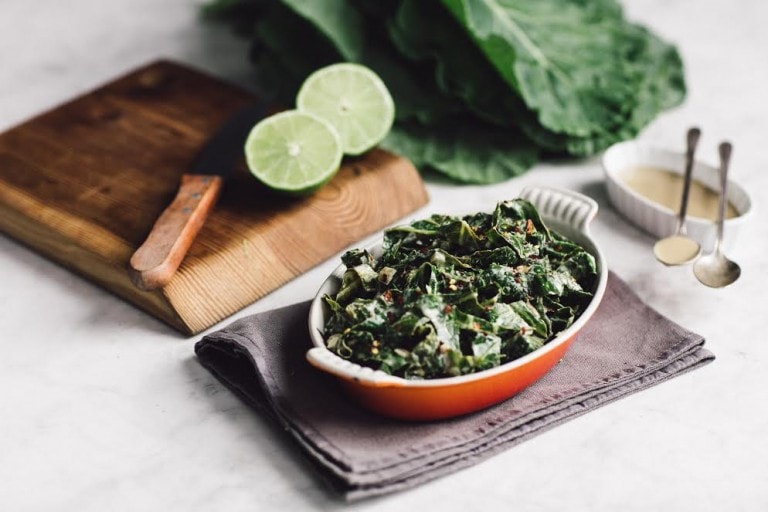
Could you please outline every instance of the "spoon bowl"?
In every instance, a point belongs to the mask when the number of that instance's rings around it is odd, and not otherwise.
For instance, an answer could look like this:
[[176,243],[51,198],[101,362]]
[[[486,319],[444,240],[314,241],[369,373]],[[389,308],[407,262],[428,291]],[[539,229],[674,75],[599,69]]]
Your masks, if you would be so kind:
[[720,199],[717,223],[717,234],[713,252],[698,259],[694,265],[694,274],[701,283],[714,288],[726,287],[736,281],[742,275],[739,265],[727,258],[723,253],[721,248],[724,230],[724,221],[727,196],[727,175],[732,147],[730,143],[724,142],[719,145],[720,163]]
[[726,257],[720,252],[714,252],[698,259],[694,265],[694,274],[701,283],[712,288],[719,288],[727,286],[736,281],[741,276],[741,270],[739,265]]

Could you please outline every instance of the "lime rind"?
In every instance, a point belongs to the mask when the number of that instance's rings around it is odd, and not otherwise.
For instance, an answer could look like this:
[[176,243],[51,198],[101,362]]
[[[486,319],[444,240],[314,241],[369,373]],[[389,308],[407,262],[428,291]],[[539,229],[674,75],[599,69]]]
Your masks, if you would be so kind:
[[358,155],[370,149],[382,141],[391,129],[395,116],[395,107],[394,102],[385,84],[378,75],[365,66],[352,63],[339,63],[322,68],[311,74],[302,85],[297,96],[297,110],[314,114],[324,119],[336,128],[340,136],[344,154]]
[[332,125],[322,118],[310,113],[290,110],[267,117],[254,126],[246,139],[245,148],[246,162],[251,173],[260,181],[269,188],[287,193],[299,195],[313,192],[329,181],[339,169],[343,155],[341,141],[338,133]]

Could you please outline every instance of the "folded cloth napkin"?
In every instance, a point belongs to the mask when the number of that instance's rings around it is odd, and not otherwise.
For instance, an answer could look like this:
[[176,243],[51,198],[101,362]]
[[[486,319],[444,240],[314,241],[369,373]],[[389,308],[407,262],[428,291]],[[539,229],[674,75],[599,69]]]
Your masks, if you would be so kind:
[[322,475],[349,501],[404,489],[473,464],[567,420],[609,402],[698,367],[715,358],[703,347],[704,338],[683,328],[649,308],[614,274],[610,274],[606,293],[596,314],[586,325],[562,360],[544,377],[514,397],[485,410],[454,419],[428,422],[408,422],[389,419],[370,413],[348,400],[337,386],[335,380],[310,366],[304,356],[310,345],[307,328],[309,301],[243,318],[220,331],[207,335],[194,346],[200,362],[237,395],[279,423],[295,440]]

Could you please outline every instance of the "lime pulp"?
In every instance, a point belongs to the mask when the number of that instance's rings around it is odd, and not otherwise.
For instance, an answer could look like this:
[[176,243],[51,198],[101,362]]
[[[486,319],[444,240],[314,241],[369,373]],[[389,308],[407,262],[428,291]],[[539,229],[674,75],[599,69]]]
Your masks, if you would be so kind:
[[341,139],[342,149],[345,154],[358,155],[370,149],[382,141],[391,128],[394,121],[395,109],[393,100],[386,86],[379,76],[367,67],[352,63],[339,63],[322,68],[311,74],[304,82],[297,96],[297,110],[314,114],[324,119],[336,128]]
[[288,110],[261,120],[250,132],[245,144],[246,162],[251,173],[260,181],[269,188],[286,193],[300,195],[313,192],[330,180],[338,171],[343,154],[340,138],[335,128],[326,121],[312,114],[295,110]]

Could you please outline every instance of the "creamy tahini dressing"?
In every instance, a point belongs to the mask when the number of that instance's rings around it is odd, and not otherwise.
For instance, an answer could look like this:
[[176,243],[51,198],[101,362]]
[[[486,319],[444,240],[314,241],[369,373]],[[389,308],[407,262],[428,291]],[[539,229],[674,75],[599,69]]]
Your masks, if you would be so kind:
[[696,258],[700,252],[700,247],[698,243],[691,239],[683,236],[672,236],[659,240],[654,246],[654,252],[657,258],[668,265],[678,265],[690,262]]
[[[652,201],[662,205],[675,212],[679,211],[683,185],[683,179],[681,175],[665,169],[652,167],[632,167],[624,170],[620,176],[626,185],[637,193]],[[716,220],[719,206],[719,194],[693,179],[691,185],[687,212],[688,216],[711,220]],[[729,201],[726,206],[726,219],[738,216],[738,212]]]

